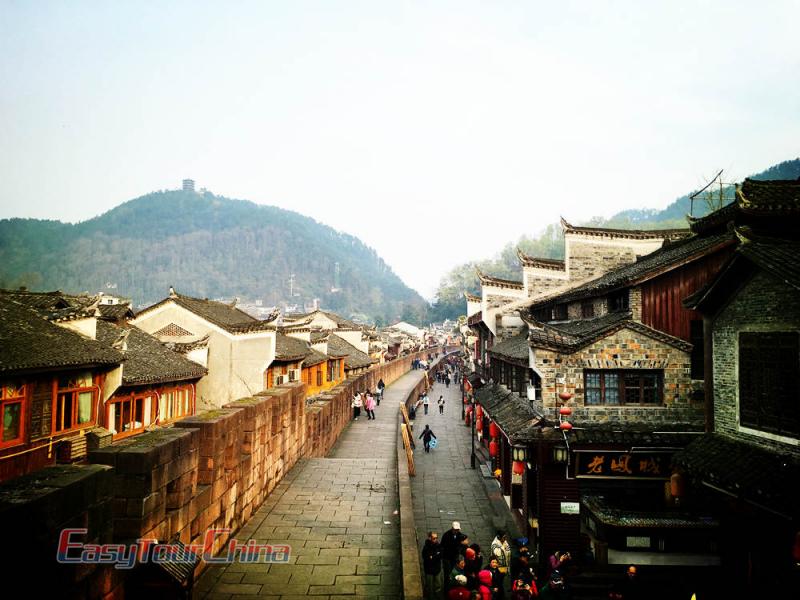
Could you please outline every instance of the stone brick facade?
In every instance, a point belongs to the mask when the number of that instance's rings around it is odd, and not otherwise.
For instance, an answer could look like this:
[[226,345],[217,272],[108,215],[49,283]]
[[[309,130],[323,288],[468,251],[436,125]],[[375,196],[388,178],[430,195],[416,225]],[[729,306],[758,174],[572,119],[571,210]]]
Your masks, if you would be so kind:
[[584,236],[567,235],[565,239],[566,259],[570,281],[578,281],[596,278],[607,272],[622,266],[635,262],[636,254],[633,248],[623,240],[618,243],[614,243],[611,238],[600,238],[596,241]]
[[[535,368],[542,378],[542,404],[540,408],[548,418],[557,419],[557,408],[561,405],[557,394],[565,390],[575,395],[568,404],[573,408],[573,424],[578,425],[592,423],[617,422],[621,423],[642,422],[656,424],[681,422],[701,425],[703,421],[702,404],[691,402],[691,386],[689,353],[630,329],[624,328],[615,333],[597,341],[573,354],[565,355],[549,350],[535,349]],[[663,404],[652,406],[586,406],[584,402],[584,369],[650,369],[663,370]],[[556,383],[560,377],[564,377],[564,384]]]
[[715,431],[757,444],[774,451],[800,457],[800,440],[789,443],[770,438],[769,434],[757,435],[739,430],[738,385],[738,343],[739,333],[745,331],[800,331],[800,293],[782,282],[763,273],[752,279],[714,319],[713,328],[714,417]]

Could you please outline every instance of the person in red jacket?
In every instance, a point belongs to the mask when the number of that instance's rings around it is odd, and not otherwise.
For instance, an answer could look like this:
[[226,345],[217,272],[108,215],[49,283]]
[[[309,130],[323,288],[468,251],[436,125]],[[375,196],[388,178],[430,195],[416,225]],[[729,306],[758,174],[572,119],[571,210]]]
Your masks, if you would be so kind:
[[454,582],[454,586],[448,590],[447,595],[448,600],[469,600],[471,597],[471,591],[466,587],[467,579],[465,575],[457,575]]
[[478,574],[479,585],[478,590],[481,594],[481,600],[492,600],[493,597],[491,589],[492,583],[492,575],[490,571],[483,569]]

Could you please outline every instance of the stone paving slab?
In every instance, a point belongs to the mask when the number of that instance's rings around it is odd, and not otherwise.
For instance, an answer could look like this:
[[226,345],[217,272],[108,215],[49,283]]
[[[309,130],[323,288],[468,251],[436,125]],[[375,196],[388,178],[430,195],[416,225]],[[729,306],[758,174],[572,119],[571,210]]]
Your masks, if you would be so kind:
[[386,389],[384,398],[375,411],[376,420],[368,420],[365,414],[348,425],[327,457],[300,460],[235,536],[241,542],[254,538],[258,543],[287,544],[291,546],[290,564],[244,564],[216,565],[206,570],[195,586],[195,597],[206,599],[242,600],[246,598],[274,598],[284,600],[295,598],[381,598],[399,600],[402,595],[396,456],[398,406],[423,376],[422,371],[411,371]]
[[[461,393],[457,384],[451,384],[448,389],[444,384],[435,383],[429,395],[431,402],[429,414],[425,416],[421,410],[417,412],[414,428],[417,437],[427,423],[437,437],[437,447],[425,454],[420,441],[414,453],[416,477],[411,478],[417,534],[420,552],[429,531],[436,531],[440,536],[451,527],[453,521],[459,521],[463,533],[480,545],[485,557],[489,555],[488,551],[497,529],[502,528],[516,536],[517,527],[506,505],[498,508],[498,500],[501,496],[500,488],[494,479],[488,480],[483,478],[479,469],[472,469],[470,463],[471,445],[470,441],[471,429],[465,426],[461,418]],[[445,405],[444,415],[440,415],[436,403],[440,395],[444,395]]]

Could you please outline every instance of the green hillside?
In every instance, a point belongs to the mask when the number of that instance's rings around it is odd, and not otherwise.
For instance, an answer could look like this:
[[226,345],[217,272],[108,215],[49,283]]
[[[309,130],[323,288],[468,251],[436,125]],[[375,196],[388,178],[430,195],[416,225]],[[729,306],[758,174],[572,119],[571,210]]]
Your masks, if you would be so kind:
[[[371,248],[354,238],[292,211],[216,196],[207,192],[166,191],[153,193],[127,202],[94,219],[77,224],[29,219],[0,219],[0,287],[26,286],[33,290],[58,289],[68,292],[104,290],[109,283],[117,285],[112,292],[132,298],[137,305],[148,304],[165,297],[171,284],[183,294],[212,298],[238,296],[245,300],[262,300],[265,305],[303,303],[319,297],[323,307],[349,316],[358,312],[380,322],[424,314],[426,303],[415,291],[407,287]],[[290,276],[294,274],[294,296],[290,298]],[[336,263],[340,265],[337,282]]]

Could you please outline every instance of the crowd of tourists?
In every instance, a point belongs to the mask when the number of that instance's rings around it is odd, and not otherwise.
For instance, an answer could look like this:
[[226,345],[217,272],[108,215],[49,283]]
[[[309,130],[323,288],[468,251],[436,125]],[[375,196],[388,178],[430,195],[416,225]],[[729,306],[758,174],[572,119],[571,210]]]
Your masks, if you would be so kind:
[[380,379],[374,392],[372,391],[356,392],[353,397],[351,403],[353,410],[353,420],[358,420],[361,414],[362,407],[366,413],[368,420],[375,420],[375,408],[379,406],[385,389],[385,383]]

